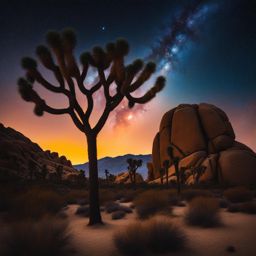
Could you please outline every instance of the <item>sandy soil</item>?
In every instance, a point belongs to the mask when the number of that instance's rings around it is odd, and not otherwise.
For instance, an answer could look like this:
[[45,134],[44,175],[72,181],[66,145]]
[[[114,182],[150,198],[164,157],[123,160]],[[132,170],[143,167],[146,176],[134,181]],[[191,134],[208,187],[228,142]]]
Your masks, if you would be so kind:
[[[238,213],[229,213],[222,209],[221,215],[223,226],[214,228],[207,228],[188,227],[184,222],[183,218],[186,207],[175,207],[173,213],[172,220],[183,228],[188,238],[188,249],[182,252],[176,253],[174,255],[187,255],[218,256],[227,255],[256,256],[256,216]],[[115,248],[112,240],[113,234],[115,231],[137,219],[135,213],[127,214],[125,218],[120,220],[111,220],[111,214],[102,213],[103,219],[107,225],[95,227],[87,227],[88,220],[87,218],[76,216],[75,212],[78,206],[76,205],[70,205],[66,212],[67,213],[70,226],[70,231],[73,236],[73,244],[77,251],[77,255],[103,256],[110,256],[119,255]],[[226,248],[231,245],[236,248],[236,252],[232,253],[227,252]],[[165,254],[169,256],[174,254]]]

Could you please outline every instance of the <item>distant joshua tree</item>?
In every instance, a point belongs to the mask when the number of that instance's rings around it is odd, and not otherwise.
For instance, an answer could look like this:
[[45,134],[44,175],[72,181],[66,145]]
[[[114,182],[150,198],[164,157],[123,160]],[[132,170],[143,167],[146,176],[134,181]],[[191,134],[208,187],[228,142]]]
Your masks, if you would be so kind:
[[131,182],[131,183],[135,184],[136,182],[136,172],[138,168],[142,166],[143,161],[139,159],[139,160],[134,159],[130,158],[128,159],[127,160],[128,166],[128,170]]
[[165,173],[165,169],[164,168],[160,168],[160,171],[159,169],[161,183],[161,184],[165,183],[163,181],[163,177]]
[[110,172],[106,169],[105,168],[105,173],[106,181],[108,181]]
[[175,156],[174,156],[173,152],[173,148],[177,149],[177,147],[172,144],[168,147],[167,152],[169,157],[171,161],[174,165],[175,169],[175,174],[177,182],[177,189],[178,195],[180,195],[181,189],[180,171],[179,166],[180,158]]
[[[98,46],[93,48],[92,53],[86,51],[80,55],[80,67],[76,62],[74,54],[74,50],[77,41],[74,31],[70,29],[66,29],[62,32],[52,31],[47,33],[46,39],[50,49],[43,45],[37,46],[36,53],[43,66],[52,72],[56,79],[56,85],[46,80],[37,68],[37,63],[34,59],[26,57],[22,59],[22,66],[26,71],[26,76],[18,80],[19,91],[23,99],[26,101],[35,103],[34,113],[40,117],[46,112],[57,115],[68,114],[71,118],[76,126],[85,136],[87,140],[89,164],[89,198],[90,208],[89,225],[102,223],[99,201],[99,189],[97,155],[97,136],[102,129],[110,114],[121,102],[125,97],[128,101],[128,104],[131,109],[135,104],[145,104],[155,97],[157,93],[161,91],[165,84],[165,78],[161,76],[157,78],[154,86],[141,97],[136,97],[131,94],[139,88],[149,79],[156,69],[156,65],[152,62],[148,62],[144,67],[143,60],[136,60],[131,64],[125,66],[124,57],[129,53],[129,44],[121,38],[114,43],[107,44],[105,50]],[[39,96],[35,89],[34,82],[36,82],[48,90],[57,94],[62,94],[68,98],[69,106],[65,108],[54,108],[48,105],[44,99]],[[93,128],[90,123],[90,118],[95,104],[94,99],[95,92],[103,88],[105,99],[106,99],[102,114],[95,126]],[[94,67],[98,74],[98,81],[89,88],[84,82],[86,77],[89,66]],[[87,108],[84,110],[77,100],[77,88],[84,95],[87,103]],[[115,92],[109,89],[112,84],[116,86]],[[51,54],[55,54],[55,59]]]
[[78,174],[79,180],[85,181],[83,180],[86,180],[85,170],[81,169],[79,171],[79,176]]
[[165,160],[163,163],[163,166],[165,171],[166,179],[166,184],[168,188],[169,180],[169,175],[168,171],[170,166],[170,161],[169,160]]

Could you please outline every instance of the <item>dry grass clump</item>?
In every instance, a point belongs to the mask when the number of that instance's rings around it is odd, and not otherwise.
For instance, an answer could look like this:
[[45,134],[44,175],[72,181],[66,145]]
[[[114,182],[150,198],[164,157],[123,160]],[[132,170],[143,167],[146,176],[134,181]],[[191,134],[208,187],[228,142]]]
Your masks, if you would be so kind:
[[228,200],[222,198],[220,199],[219,200],[219,204],[220,208],[228,208],[229,204],[230,204]]
[[120,205],[120,204],[116,202],[110,201],[111,202],[107,202],[104,206],[104,210],[108,213],[112,213],[118,211],[122,211],[126,213],[131,213],[133,212],[131,208],[123,205]]
[[145,219],[157,213],[162,213],[171,212],[171,208],[170,206],[168,194],[161,191],[154,190],[150,190],[145,192],[144,192],[137,196],[138,197],[134,200],[134,204],[139,218],[141,219]]
[[100,195],[99,194],[100,198],[100,204],[103,205],[107,202],[111,201],[115,201],[116,199],[116,192],[114,190],[106,189],[100,189],[99,193]]
[[228,200],[233,203],[237,203],[251,201],[253,198],[253,193],[248,189],[244,187],[233,187],[235,188],[231,188],[224,191],[224,197]]
[[214,198],[202,197],[197,197],[192,200],[189,204],[185,217],[186,222],[190,225],[192,225],[204,227],[211,227],[218,226],[220,223],[219,208],[219,202],[218,200]]
[[256,202],[251,201],[251,202],[238,203],[229,205],[228,209],[226,210],[229,212],[235,213],[236,212],[240,212],[250,214],[256,214]]
[[75,213],[77,215],[85,217],[89,217],[90,210],[89,206],[82,206],[78,207]]
[[73,251],[70,245],[70,237],[67,230],[67,222],[59,219],[49,218],[44,218],[39,221],[29,220],[24,221],[16,223],[13,223],[8,227],[6,236],[4,237],[4,241],[2,241],[4,246],[3,251],[0,255],[11,256],[17,256],[24,255],[33,256],[60,255],[64,256],[66,255],[70,255]]
[[62,196],[61,196],[52,190],[48,190],[40,188],[34,188],[19,195],[14,199],[10,208],[8,214],[9,219],[13,220],[24,219],[38,219],[46,215],[54,215],[62,209],[65,205],[65,201]]
[[111,213],[119,210],[120,208],[120,204],[112,201],[111,201],[109,203],[108,201],[105,205],[104,204],[105,210],[107,213]]
[[126,214],[126,212],[121,210],[119,210],[114,212],[113,212],[111,216],[113,220],[116,220],[124,218]]
[[138,191],[132,190],[131,189],[129,190],[127,189],[123,191],[118,194],[118,198],[116,199],[120,200],[121,204],[122,203],[132,202],[135,198],[138,193]]
[[173,252],[181,250],[185,247],[186,241],[186,237],[182,230],[166,218],[157,217],[157,218],[150,219],[144,222],[136,222],[128,226],[114,234],[114,242],[118,250],[124,255],[147,255],[150,253],[162,253]]
[[87,190],[83,189],[73,189],[64,194],[65,202],[68,204],[78,204],[83,205],[88,203],[89,199],[89,195]]
[[185,247],[186,239],[185,235],[181,229],[177,226],[172,223],[169,219],[165,218],[161,218],[157,217],[159,218],[154,218],[149,220],[144,224],[145,226],[145,234],[147,238],[147,247],[151,252],[156,253],[163,253],[179,251]]
[[124,255],[144,255],[146,250],[146,243],[145,232],[143,228],[142,229],[143,226],[141,222],[136,222],[131,224],[130,224],[122,230],[118,230],[114,235],[114,241],[115,245],[120,252]]
[[213,196],[211,192],[206,190],[198,189],[189,189],[182,191],[182,198],[188,202],[189,202],[195,198],[198,197],[209,197]]

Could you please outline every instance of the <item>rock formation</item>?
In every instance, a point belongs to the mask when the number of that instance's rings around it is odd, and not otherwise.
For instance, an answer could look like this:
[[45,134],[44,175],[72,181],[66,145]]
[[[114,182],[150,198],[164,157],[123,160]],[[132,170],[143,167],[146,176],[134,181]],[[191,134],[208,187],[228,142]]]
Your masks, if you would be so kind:
[[42,173],[46,170],[46,178],[50,178],[51,174],[56,172],[57,166],[63,166],[63,178],[65,179],[66,176],[72,174],[78,174],[78,172],[73,168],[70,160],[67,160],[65,156],[59,156],[57,152],[50,152],[49,150],[43,151],[39,145],[33,142],[22,134],[15,130],[11,128],[7,128],[2,124],[0,124],[0,177],[12,177],[31,178],[30,176],[29,169],[34,168],[34,173],[33,178],[36,178],[36,175]]
[[[164,160],[169,159],[167,152],[167,148],[171,143],[176,147],[173,152],[175,157],[179,157],[180,161],[179,166],[188,170],[200,166],[205,166],[206,168],[204,173],[200,178],[199,182],[216,182],[222,184],[234,185],[251,184],[256,184],[256,154],[250,148],[235,140],[235,134],[231,124],[226,114],[220,109],[213,105],[204,103],[197,105],[183,104],[165,113],[161,121],[159,131],[156,135],[153,142],[152,156],[153,166],[153,173],[151,180],[159,182],[160,173],[159,172],[163,164]],[[169,167],[169,177],[174,173],[174,166]],[[194,183],[193,177],[189,177],[186,183]]]
[[[116,176],[114,183],[118,184],[122,183],[127,184],[131,183],[131,181],[130,176],[128,171],[124,172],[122,172]],[[143,177],[138,173],[136,173],[136,179],[135,177],[136,183],[142,183],[143,181]]]

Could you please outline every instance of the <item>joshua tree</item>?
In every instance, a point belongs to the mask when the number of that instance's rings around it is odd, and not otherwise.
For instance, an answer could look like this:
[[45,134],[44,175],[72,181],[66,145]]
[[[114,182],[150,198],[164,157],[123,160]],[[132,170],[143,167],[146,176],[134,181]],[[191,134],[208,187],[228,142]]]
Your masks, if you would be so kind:
[[[26,57],[22,59],[22,66],[26,71],[26,77],[18,79],[19,92],[24,100],[35,103],[34,113],[40,117],[46,112],[57,115],[65,114],[69,115],[78,129],[85,134],[88,147],[89,169],[89,198],[90,208],[89,225],[102,223],[99,201],[99,190],[97,155],[97,136],[102,129],[110,114],[121,102],[125,97],[128,101],[128,105],[131,109],[135,104],[143,104],[148,102],[155,97],[157,93],[163,89],[165,82],[165,78],[161,76],[157,78],[154,86],[141,97],[136,97],[131,95],[149,79],[156,68],[155,63],[151,62],[144,65],[142,60],[136,60],[131,64],[126,66],[124,60],[129,51],[129,44],[121,38],[114,43],[108,43],[105,50],[98,46],[93,48],[92,53],[86,51],[80,55],[81,66],[77,64],[74,54],[74,49],[76,45],[76,36],[73,30],[66,29],[62,32],[51,31],[47,33],[46,39],[50,49],[41,45],[37,47],[36,54],[43,65],[52,72],[56,79],[56,85],[46,80],[37,68],[37,63],[34,59]],[[62,94],[68,98],[69,106],[65,108],[54,108],[48,105],[44,99],[43,100],[35,90],[34,82],[36,82],[48,90],[57,94]],[[94,127],[90,124],[90,119],[94,106],[95,92],[99,91],[103,87],[105,99],[105,105],[102,109],[102,114]],[[97,72],[99,80],[89,88],[84,81],[86,77],[89,66],[92,66]],[[87,104],[85,109],[77,102],[77,89],[84,95]],[[52,55],[52,52],[55,56],[55,61]],[[115,85],[115,91],[112,90]]]
[[129,166],[128,165],[128,170],[131,182],[134,184],[136,183],[136,172],[138,168],[142,166],[143,161],[142,160],[138,160],[130,158],[126,160],[128,161],[127,162]]
[[80,168],[79,173],[78,177],[79,175],[79,180],[85,180],[86,178],[85,174],[85,170],[81,169]]
[[170,166],[170,161],[169,160],[165,160],[163,163],[163,166],[165,171],[166,179],[166,184],[168,188],[169,180],[169,175],[168,171]]
[[186,172],[188,168],[184,167],[180,167],[180,171],[179,169],[180,175],[180,182],[181,184],[185,184],[187,179],[187,177]]
[[148,162],[147,164],[148,174],[148,181],[150,181],[154,180],[154,170],[152,162]]
[[179,165],[180,159],[179,157],[175,157],[173,153],[173,147],[177,148],[172,144],[168,147],[167,151],[168,155],[169,155],[170,159],[173,163],[175,168],[175,174],[177,182],[177,190],[179,196],[180,194],[181,189],[180,174]]
[[109,174],[110,174],[108,170],[106,169],[105,170],[105,174],[106,180],[107,182],[109,178]]
[[163,178],[165,171],[165,169],[164,168],[160,168],[159,172],[160,174],[161,185],[162,183],[163,185]]

